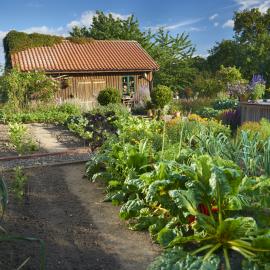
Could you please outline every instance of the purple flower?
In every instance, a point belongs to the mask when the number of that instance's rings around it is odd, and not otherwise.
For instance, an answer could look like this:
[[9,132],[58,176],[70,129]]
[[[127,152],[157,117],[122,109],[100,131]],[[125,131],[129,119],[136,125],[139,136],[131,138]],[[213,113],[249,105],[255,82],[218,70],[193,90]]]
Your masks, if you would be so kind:
[[266,82],[263,77],[263,76],[259,74],[255,74],[254,76],[253,74],[253,77],[250,83],[250,87],[253,88],[258,84],[263,84],[264,86]]

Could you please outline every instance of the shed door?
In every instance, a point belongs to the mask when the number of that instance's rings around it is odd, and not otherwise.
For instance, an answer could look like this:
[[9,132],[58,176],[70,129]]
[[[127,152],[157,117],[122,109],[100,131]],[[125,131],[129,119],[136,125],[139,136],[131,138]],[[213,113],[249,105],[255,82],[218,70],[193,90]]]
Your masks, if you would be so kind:
[[76,98],[83,100],[89,100],[93,95],[92,86],[92,82],[90,81],[79,81],[78,84],[77,89],[77,93]]
[[93,97],[96,98],[97,98],[98,95],[100,91],[105,89],[106,87],[106,80],[102,79],[93,79]]

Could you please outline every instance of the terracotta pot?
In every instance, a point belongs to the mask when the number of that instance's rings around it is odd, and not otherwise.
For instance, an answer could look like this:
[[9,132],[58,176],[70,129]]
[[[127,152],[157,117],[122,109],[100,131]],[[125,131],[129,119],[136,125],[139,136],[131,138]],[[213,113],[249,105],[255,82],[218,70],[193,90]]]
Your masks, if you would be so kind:
[[150,108],[147,112],[147,116],[149,117],[153,117],[153,113],[151,109]]
[[248,101],[248,95],[240,95],[239,98],[240,103],[241,102]]

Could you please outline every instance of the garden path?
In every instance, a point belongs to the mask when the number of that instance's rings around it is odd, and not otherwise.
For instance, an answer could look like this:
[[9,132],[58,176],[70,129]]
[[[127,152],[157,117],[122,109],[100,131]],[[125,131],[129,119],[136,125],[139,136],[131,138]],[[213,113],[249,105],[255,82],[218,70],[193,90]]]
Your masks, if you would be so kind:
[[[11,197],[10,205],[11,209],[7,211],[6,228],[22,235],[36,236],[41,239],[45,240],[47,253],[46,258],[46,269],[73,270],[145,270],[149,264],[160,252],[160,248],[151,241],[148,233],[128,230],[127,224],[118,217],[119,208],[103,201],[105,194],[105,187],[98,183],[91,183],[84,176],[85,163],[75,164],[39,167],[24,171],[29,177],[30,194],[28,203],[22,207],[18,207]],[[31,126],[31,132],[39,141],[42,148],[47,152],[65,151],[70,148],[58,141],[46,126],[36,124]],[[23,246],[18,246],[14,252],[17,260],[11,259],[11,262],[19,264],[25,257],[38,258],[33,252],[38,248],[33,249]],[[15,255],[3,253],[0,258],[0,269],[9,269],[10,265],[1,258]],[[28,269],[38,269],[38,259],[31,261]]]
[[52,133],[50,129],[46,128],[44,124],[34,123],[30,125],[29,124],[32,135],[36,138],[36,139],[39,143],[41,148],[45,149],[48,152],[60,152],[64,151],[68,149],[69,148],[62,143],[58,141],[56,137],[52,135]]

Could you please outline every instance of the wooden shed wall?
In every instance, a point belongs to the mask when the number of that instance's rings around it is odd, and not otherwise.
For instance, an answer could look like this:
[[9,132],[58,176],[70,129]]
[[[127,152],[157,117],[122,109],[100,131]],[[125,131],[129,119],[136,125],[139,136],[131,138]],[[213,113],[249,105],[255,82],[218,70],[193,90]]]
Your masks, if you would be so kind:
[[70,82],[68,87],[64,89],[59,89],[56,94],[56,98],[64,100],[71,99],[78,99],[84,102],[90,101],[95,102],[99,92],[107,87],[113,87],[119,89],[119,91],[122,91],[122,77],[127,75],[135,77],[136,90],[135,97],[135,101],[139,101],[141,98],[141,94],[140,90],[142,87],[149,88],[150,86],[149,81],[152,81],[152,73],[148,71],[147,75],[147,79],[143,78],[141,73],[117,73],[95,74],[66,74],[68,77]]
[[270,104],[264,103],[252,103],[242,102],[240,103],[241,111],[241,123],[248,122],[246,121],[258,122],[263,118],[270,120]]

